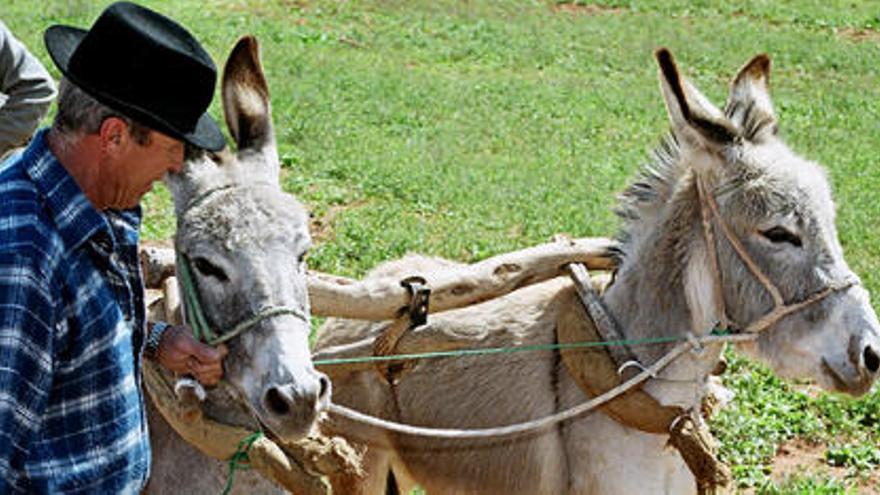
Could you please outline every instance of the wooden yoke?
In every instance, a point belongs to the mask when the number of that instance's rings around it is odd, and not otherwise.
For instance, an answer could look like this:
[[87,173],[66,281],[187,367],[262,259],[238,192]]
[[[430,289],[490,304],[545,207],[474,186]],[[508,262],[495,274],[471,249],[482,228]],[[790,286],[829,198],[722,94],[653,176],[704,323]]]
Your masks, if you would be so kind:
[[[584,238],[552,242],[523,250],[502,254],[476,263],[429,273],[405,273],[401,278],[420,276],[431,290],[430,311],[437,312],[468,306],[499,297],[520,288],[565,274],[565,267],[571,263],[581,263],[593,270],[611,270],[616,264],[610,253],[617,243],[607,238]],[[310,271],[308,278],[308,289],[312,315],[378,321],[396,319],[408,309],[412,299],[411,291],[396,278],[357,280]],[[149,288],[156,288],[169,272],[173,273],[174,256],[171,248],[153,248],[142,250],[142,267]]]

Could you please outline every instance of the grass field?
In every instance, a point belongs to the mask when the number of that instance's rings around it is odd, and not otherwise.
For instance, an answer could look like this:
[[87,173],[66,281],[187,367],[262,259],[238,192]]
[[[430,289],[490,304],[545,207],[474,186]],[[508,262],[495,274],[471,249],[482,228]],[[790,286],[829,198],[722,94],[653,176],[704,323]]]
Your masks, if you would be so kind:
[[[238,35],[251,32],[261,39],[263,58],[272,95],[285,189],[299,196],[315,215],[316,248],[309,258],[311,268],[356,277],[381,261],[415,251],[469,261],[543,242],[558,231],[583,236],[614,235],[618,224],[611,212],[616,196],[668,127],[651,54],[659,45],[671,48],[688,77],[718,104],[723,102],[731,75],[754,54],[767,51],[775,61],[771,81],[782,134],[796,151],[827,166],[835,189],[840,235],[849,261],[871,291],[876,308],[880,302],[880,167],[877,158],[880,147],[880,2],[824,1],[613,1],[582,3],[411,0],[405,1],[180,0],[143,2],[180,20],[203,41],[220,66]],[[738,393],[735,403],[712,422],[726,460],[733,468],[739,490],[763,493],[880,493],[880,391],[857,401],[816,392],[809,384],[782,383],[762,368],[734,356],[726,380]],[[4,0],[0,17],[48,64],[40,34],[51,22],[88,26],[107,2]],[[170,238],[174,223],[167,192],[160,190],[147,197],[146,239]]]

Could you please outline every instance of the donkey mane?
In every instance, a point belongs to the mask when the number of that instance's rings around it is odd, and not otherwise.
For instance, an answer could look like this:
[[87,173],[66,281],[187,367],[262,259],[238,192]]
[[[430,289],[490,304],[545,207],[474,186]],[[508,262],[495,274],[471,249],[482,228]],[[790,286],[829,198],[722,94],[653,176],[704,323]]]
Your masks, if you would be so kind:
[[[670,215],[665,212],[670,208],[693,208],[693,173],[682,158],[681,148],[674,134],[668,133],[651,153],[651,158],[636,175],[635,179],[618,197],[618,205],[614,212],[622,221],[622,225],[616,236],[619,243],[613,254],[619,267],[623,267],[639,248],[639,240],[661,228],[658,224],[673,218],[683,219],[691,217],[685,211],[683,215]],[[684,264],[672,262],[686,255],[688,249],[690,222],[678,221],[668,229],[662,229],[668,234],[656,240],[667,245],[657,251],[670,258],[656,261],[674,272],[663,275],[678,280],[682,270],[676,268]]]

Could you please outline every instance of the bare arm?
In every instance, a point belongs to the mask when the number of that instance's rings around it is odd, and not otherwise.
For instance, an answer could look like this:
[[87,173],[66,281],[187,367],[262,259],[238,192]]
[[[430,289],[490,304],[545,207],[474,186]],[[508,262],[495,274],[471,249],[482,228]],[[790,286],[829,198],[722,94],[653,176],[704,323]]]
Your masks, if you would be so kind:
[[50,75],[38,60],[28,52],[25,46],[11,34],[4,24],[0,21],[0,157],[12,148],[25,144],[46,114],[55,94],[55,85]]

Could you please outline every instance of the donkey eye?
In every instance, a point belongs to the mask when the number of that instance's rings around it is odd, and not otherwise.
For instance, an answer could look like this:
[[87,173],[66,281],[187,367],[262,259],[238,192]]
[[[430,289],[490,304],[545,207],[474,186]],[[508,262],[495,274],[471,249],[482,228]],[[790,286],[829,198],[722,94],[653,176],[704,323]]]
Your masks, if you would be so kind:
[[780,226],[777,226],[770,229],[760,232],[765,238],[774,243],[787,243],[797,247],[802,247],[802,241],[798,236],[786,229]]
[[306,255],[307,255],[307,251],[304,251],[299,255],[297,259],[297,263],[298,265],[302,265],[305,261]]
[[215,278],[222,282],[229,281],[228,277],[222,269],[203,258],[199,257],[194,259],[194,267],[203,275]]

